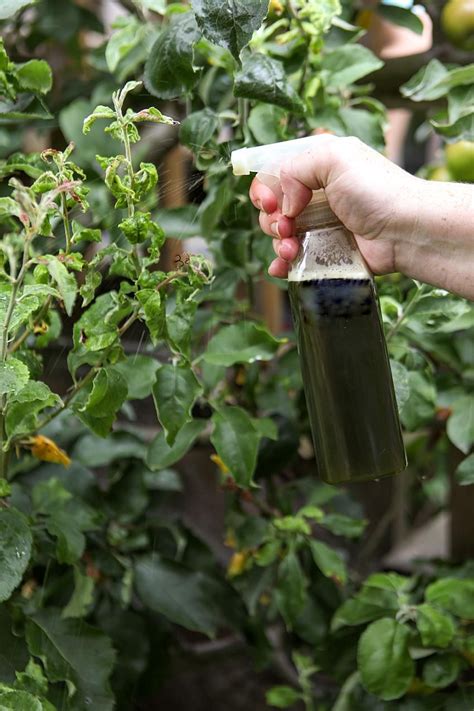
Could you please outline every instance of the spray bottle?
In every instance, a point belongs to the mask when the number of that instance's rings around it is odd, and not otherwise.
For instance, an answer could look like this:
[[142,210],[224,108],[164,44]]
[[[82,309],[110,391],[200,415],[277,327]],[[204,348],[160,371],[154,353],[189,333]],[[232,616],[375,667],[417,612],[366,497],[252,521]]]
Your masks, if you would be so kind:
[[[313,198],[296,220],[296,234],[300,242],[299,254],[289,269],[288,290],[297,340],[305,394],[320,478],[331,484],[352,481],[374,480],[402,471],[407,466],[389,361],[373,278],[357,246],[355,238],[331,210],[323,190],[313,192]],[[281,163],[313,148],[314,136],[234,151],[231,158],[234,173],[238,176],[258,172],[263,181],[270,185],[278,177]]]

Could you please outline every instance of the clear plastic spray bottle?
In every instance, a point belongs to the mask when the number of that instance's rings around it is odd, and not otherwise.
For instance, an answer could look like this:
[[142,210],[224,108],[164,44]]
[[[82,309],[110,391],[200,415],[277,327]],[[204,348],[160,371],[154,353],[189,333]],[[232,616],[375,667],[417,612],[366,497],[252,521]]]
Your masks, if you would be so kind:
[[[402,471],[407,466],[389,361],[373,278],[358,249],[355,239],[331,210],[323,190],[314,191],[312,200],[296,220],[296,234],[300,242],[299,254],[290,267],[288,278],[289,294],[296,334],[306,400],[320,478],[331,484],[352,481],[374,480]],[[310,149],[314,136],[290,141],[234,151],[231,158],[234,174],[241,175],[257,172],[264,182],[272,182],[264,176],[279,177],[280,166],[284,161]]]

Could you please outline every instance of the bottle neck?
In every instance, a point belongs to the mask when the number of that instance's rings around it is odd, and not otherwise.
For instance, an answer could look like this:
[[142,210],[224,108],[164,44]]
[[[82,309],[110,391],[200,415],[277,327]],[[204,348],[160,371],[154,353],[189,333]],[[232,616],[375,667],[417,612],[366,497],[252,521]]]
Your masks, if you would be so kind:
[[314,191],[311,201],[296,219],[296,234],[301,235],[309,231],[316,230],[333,226],[339,226],[342,224],[330,207],[323,190]]

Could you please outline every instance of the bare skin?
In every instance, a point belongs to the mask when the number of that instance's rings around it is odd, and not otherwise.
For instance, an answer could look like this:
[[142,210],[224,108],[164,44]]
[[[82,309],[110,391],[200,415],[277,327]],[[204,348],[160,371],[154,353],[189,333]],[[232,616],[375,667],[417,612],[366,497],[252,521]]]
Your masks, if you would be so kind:
[[377,275],[399,271],[410,277],[447,290],[474,301],[474,185],[434,182],[412,176],[357,139],[321,135],[314,137],[314,148],[283,165],[280,174],[280,180],[265,184],[257,176],[250,187],[250,199],[260,211],[260,224],[263,231],[274,238],[273,245],[277,257],[269,266],[271,276],[286,278],[290,262],[297,256],[298,242],[294,234],[294,221],[311,199],[312,191],[323,188],[332,210],[347,228],[355,234],[360,249],[370,269]]

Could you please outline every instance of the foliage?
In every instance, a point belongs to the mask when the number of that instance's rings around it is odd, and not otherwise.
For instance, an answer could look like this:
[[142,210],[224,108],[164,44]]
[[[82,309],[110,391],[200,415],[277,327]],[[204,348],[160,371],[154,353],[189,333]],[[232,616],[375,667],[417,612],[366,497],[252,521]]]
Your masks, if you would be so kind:
[[[45,60],[13,61],[0,50],[1,113],[6,149],[2,161],[0,311],[0,563],[0,707],[40,711],[127,708],[138,682],[143,696],[154,691],[147,674],[172,645],[181,645],[180,626],[198,635],[242,638],[261,666],[275,665],[289,648],[292,679],[267,691],[267,704],[283,709],[302,699],[307,709],[388,709],[463,708],[472,706],[468,669],[473,661],[473,574],[469,565],[406,577],[393,573],[375,573],[359,585],[350,552],[367,527],[362,510],[348,494],[317,482],[302,447],[308,433],[294,337],[274,337],[256,315],[255,288],[269,258],[269,241],[262,239],[248,196],[249,180],[230,175],[229,156],[232,148],[287,139],[316,130],[356,136],[382,150],[385,110],[366,83],[383,63],[360,43],[352,3],[301,1],[268,3],[203,0],[189,4],[137,0],[135,10],[119,20],[109,41],[87,53],[76,40],[80,29],[104,30],[96,18],[76,3],[63,3],[57,41],[71,63],[88,68],[75,83],[43,104],[53,76]],[[381,307],[411,464],[419,476],[432,475],[418,494],[437,508],[445,503],[449,451],[453,445],[466,456],[456,471],[462,485],[472,483],[473,401],[472,310],[464,300],[393,274],[378,281]],[[211,456],[226,503],[228,570],[180,514],[181,459],[203,449]],[[434,60],[403,85],[401,93],[415,101],[446,101],[447,110],[430,114],[431,127],[449,140],[472,139],[472,66],[452,67]],[[178,133],[204,178],[205,196],[197,209],[157,210],[157,168],[145,158],[153,124],[176,131],[170,114],[183,119]],[[28,155],[19,151],[17,118],[38,125],[58,113],[63,136],[62,147]],[[31,48],[50,38],[56,3],[45,0],[21,14],[22,2],[7,2],[12,38],[28,11]],[[214,264],[195,254],[165,272],[160,259],[166,241],[160,221],[172,235],[205,235]],[[66,344],[70,386],[60,397],[49,384],[47,362],[60,338]],[[152,399],[161,428],[151,442],[135,423],[146,399]],[[400,24],[418,29],[414,13],[378,8]],[[141,353],[127,353],[128,337],[141,332]],[[5,44],[13,57],[14,43],[6,32]],[[148,96],[135,78],[143,73]]]

